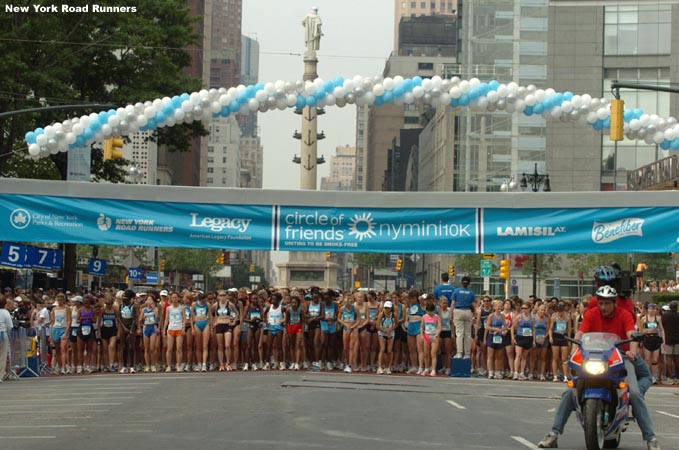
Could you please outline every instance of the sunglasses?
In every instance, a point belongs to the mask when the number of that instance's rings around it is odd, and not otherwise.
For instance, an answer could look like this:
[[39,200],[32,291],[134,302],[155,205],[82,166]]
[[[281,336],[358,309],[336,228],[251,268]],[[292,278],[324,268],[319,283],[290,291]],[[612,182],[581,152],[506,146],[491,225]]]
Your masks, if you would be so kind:
[[526,307],[521,307],[522,310],[527,310],[530,308]]

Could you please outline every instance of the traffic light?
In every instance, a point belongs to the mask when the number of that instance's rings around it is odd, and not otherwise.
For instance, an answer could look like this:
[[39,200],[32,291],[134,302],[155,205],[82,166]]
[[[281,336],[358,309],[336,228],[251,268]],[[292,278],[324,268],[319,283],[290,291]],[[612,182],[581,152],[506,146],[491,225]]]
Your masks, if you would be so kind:
[[123,140],[119,138],[109,138],[104,141],[104,160],[114,160],[123,158],[122,150],[121,150],[124,144]]
[[504,279],[508,279],[509,277],[509,260],[504,259],[500,261],[500,278]]
[[330,252],[326,252],[326,256],[325,254],[326,260],[327,260],[331,259],[332,253]]
[[255,271],[255,264],[253,263],[252,262],[249,266],[249,271],[250,273],[254,273]]
[[166,260],[163,258],[164,259],[160,259],[160,271],[164,271],[165,269]]
[[396,262],[396,266],[395,270],[398,272],[399,271],[401,271],[403,261],[400,257]]
[[610,108],[610,130],[609,134],[610,140],[615,141],[622,141],[624,133],[624,101],[619,99],[615,99],[611,101]]
[[220,264],[224,264],[224,260],[225,260],[223,251],[222,253],[221,251],[216,257],[215,260],[216,263]]
[[449,278],[453,278],[455,274],[455,269],[454,264],[449,264],[448,271],[449,274]]

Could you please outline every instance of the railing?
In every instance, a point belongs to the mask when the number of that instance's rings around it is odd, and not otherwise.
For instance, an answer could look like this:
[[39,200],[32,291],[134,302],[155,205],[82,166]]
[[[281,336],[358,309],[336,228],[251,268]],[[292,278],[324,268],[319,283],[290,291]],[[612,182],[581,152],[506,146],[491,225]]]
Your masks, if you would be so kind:
[[627,172],[627,190],[648,190],[677,187],[676,184],[679,179],[679,155],[673,155],[655,162]]
[[440,63],[439,72],[443,78],[450,78],[454,76],[467,77],[465,76],[478,77],[485,81],[491,79],[498,79],[498,81],[511,81],[512,77],[512,67],[482,64],[465,65],[461,63]]

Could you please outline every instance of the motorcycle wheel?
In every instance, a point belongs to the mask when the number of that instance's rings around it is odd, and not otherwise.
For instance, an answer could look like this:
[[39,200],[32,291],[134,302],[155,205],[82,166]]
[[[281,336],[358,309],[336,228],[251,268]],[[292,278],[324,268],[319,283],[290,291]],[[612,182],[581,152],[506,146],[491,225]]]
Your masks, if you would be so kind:
[[618,448],[619,445],[621,441],[621,437],[622,433],[619,431],[613,439],[609,439],[604,441],[604,448],[609,449],[613,449]]
[[603,410],[601,400],[597,399],[586,399],[583,406],[583,425],[585,433],[586,450],[601,450],[604,445],[604,430],[602,425],[603,417]]

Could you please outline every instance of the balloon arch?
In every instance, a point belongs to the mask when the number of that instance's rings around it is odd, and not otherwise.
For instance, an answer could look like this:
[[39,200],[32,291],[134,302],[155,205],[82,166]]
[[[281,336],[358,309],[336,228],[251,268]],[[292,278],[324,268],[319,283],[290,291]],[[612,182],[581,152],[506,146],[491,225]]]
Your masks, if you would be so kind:
[[[78,147],[83,147],[109,138],[126,136],[139,131],[151,131],[161,127],[168,127],[197,120],[209,121],[212,117],[227,117],[233,114],[246,114],[277,109],[356,105],[410,104],[420,101],[435,107],[470,108],[479,111],[495,111],[518,112],[527,116],[536,115],[565,122],[575,122],[600,131],[610,128],[610,101],[605,98],[595,98],[588,94],[576,95],[570,92],[559,93],[552,89],[538,89],[535,85],[521,86],[514,82],[504,84],[497,81],[482,82],[476,78],[467,80],[456,77],[447,80],[435,75],[432,79],[395,77],[364,77],[357,75],[352,78],[339,77],[333,80],[323,80],[287,82],[281,80],[271,83],[205,90],[135,104],[69,119],[27,132],[25,137],[30,157],[37,159]],[[640,109],[625,109],[624,114],[624,130],[627,140],[639,139],[648,144],[657,144],[663,149],[679,150],[679,125],[674,117],[662,118],[655,114],[646,114]]]

